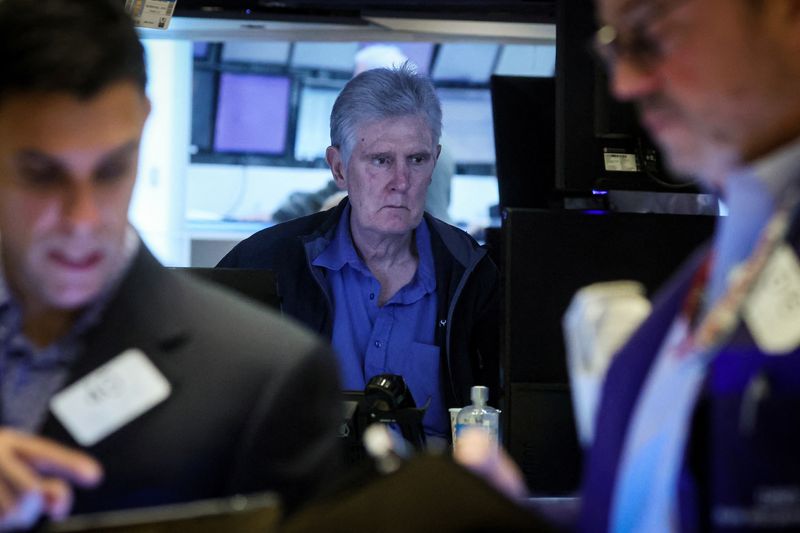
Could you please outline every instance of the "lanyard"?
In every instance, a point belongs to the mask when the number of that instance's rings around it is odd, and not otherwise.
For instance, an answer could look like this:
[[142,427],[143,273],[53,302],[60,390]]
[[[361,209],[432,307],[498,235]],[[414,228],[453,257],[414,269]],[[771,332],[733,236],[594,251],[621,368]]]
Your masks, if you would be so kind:
[[697,318],[701,311],[702,296],[707,284],[711,265],[713,261],[713,255],[709,254],[693,277],[683,308],[682,316],[691,324],[696,323],[695,327],[691,328],[687,339],[676,352],[677,356],[681,357],[689,353],[709,353],[731,335],[739,322],[739,318],[746,299],[772,255],[786,235],[789,225],[789,209],[781,208],[771,218],[760,235],[753,252],[745,262],[735,268],[731,273],[726,291],[698,323]]

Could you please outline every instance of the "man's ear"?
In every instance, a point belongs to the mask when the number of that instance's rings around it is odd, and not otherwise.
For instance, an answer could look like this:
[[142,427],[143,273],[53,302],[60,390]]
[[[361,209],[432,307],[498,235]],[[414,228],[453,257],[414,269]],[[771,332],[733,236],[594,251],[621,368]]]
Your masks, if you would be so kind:
[[441,152],[441,144],[437,144],[435,152],[436,152],[435,159],[437,162]]
[[345,172],[345,166],[339,149],[333,146],[329,146],[326,150],[326,160],[331,170],[332,175],[337,186],[341,190],[347,190],[347,184]]

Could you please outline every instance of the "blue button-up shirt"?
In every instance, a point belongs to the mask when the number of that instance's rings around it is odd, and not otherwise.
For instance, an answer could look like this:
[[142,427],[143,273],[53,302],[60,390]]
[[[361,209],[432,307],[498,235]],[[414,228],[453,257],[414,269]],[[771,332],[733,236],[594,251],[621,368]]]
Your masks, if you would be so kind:
[[445,437],[449,432],[449,419],[446,415],[441,387],[439,347],[433,343],[437,316],[436,282],[429,228],[423,219],[414,235],[419,259],[417,271],[412,280],[381,307],[378,302],[381,286],[355,250],[349,228],[350,208],[348,204],[335,231],[334,237],[327,247],[312,261],[313,265],[327,269],[327,282],[334,301],[334,314],[332,343],[339,357],[341,379],[346,390],[363,390],[370,378],[378,374],[389,373],[403,375],[417,406],[422,407],[430,398],[430,403],[423,420],[425,434]]

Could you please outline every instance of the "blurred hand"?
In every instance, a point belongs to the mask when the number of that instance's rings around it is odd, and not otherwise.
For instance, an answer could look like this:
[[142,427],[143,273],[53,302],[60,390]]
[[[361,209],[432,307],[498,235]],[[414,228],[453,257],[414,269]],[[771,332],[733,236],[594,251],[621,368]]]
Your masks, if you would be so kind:
[[67,516],[71,509],[73,498],[71,483],[86,488],[94,487],[101,481],[103,474],[101,465],[91,457],[79,451],[66,447],[47,439],[6,428],[0,428],[0,529],[29,528],[44,514],[53,520],[60,520]]
[[458,436],[454,450],[454,460],[485,480],[497,490],[512,499],[520,499],[528,496],[528,490],[523,479],[522,473],[514,462],[505,451],[486,431],[472,428],[464,431]]

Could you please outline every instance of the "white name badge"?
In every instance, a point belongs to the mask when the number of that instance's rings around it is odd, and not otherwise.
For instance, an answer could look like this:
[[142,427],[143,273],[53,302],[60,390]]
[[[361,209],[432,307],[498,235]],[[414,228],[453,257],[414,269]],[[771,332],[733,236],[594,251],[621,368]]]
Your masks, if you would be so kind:
[[126,0],[125,5],[125,9],[131,16],[136,26],[146,28],[150,28],[167,30],[175,8],[176,0]]
[[171,391],[171,385],[141,350],[132,348],[125,351],[52,397],[50,403],[50,409],[77,442],[84,446],[91,446],[147,411],[167,398]]
[[782,245],[774,251],[747,300],[743,310],[743,317],[758,347],[764,352],[770,354],[784,354],[792,351],[800,345],[800,262],[792,249],[786,245]]

